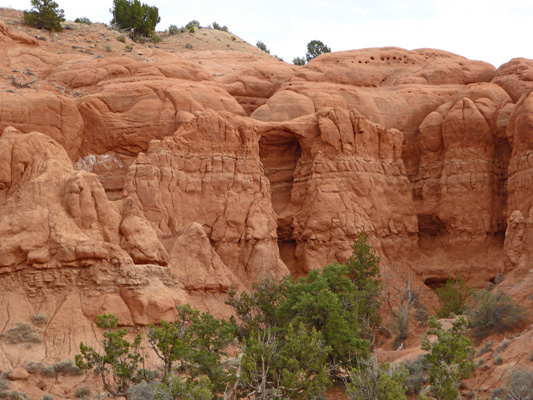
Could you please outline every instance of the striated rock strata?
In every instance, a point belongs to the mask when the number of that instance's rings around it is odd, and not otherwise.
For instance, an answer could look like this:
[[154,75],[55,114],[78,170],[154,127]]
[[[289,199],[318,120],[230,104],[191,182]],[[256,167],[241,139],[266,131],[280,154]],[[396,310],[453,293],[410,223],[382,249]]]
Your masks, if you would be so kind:
[[530,189],[533,185],[531,60],[515,59],[499,68],[438,50],[367,49],[325,54],[298,68],[265,55],[226,51],[177,53],[137,46],[133,52],[106,54],[95,31],[87,39],[98,56],[61,44],[61,36],[37,41],[0,23],[0,130],[0,333],[22,322],[29,323],[35,313],[44,314],[49,322],[39,331],[44,343],[12,345],[0,337],[0,369],[15,369],[30,360],[58,360],[73,356],[80,340],[95,341],[92,326],[98,313],[113,312],[125,326],[141,326],[175,316],[175,305],[189,303],[223,317],[230,312],[222,300],[230,287],[243,291],[261,276],[300,276],[329,262],[346,260],[356,235],[365,230],[382,259],[382,268],[414,273],[431,288],[460,272],[472,284],[482,288],[500,272],[525,282],[514,295],[525,303],[530,282],[529,261],[533,255],[533,215]]

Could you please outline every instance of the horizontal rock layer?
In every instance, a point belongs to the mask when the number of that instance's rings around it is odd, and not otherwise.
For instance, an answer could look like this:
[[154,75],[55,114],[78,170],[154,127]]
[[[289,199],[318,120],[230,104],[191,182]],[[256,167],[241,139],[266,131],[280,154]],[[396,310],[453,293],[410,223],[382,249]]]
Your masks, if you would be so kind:
[[532,98],[530,94],[530,60],[514,59],[497,70],[490,65],[437,50],[369,49],[325,54],[298,68],[266,56],[218,52],[181,55],[152,50],[149,57],[93,57],[88,54],[53,52],[51,43],[43,44],[0,24],[0,68],[5,78],[0,79],[0,289],[0,320],[4,331],[40,312],[49,318],[43,333],[44,345],[31,345],[37,350],[24,352],[0,339],[0,368],[15,368],[27,360],[72,358],[80,340],[95,340],[91,326],[99,313],[112,312],[126,325],[144,325],[175,316],[175,305],[187,303],[223,316],[230,312],[222,300],[230,287],[241,291],[261,277],[301,276],[328,263],[347,259],[354,239],[364,230],[382,259],[382,268],[413,272],[433,288],[460,271],[471,284],[483,287],[499,273],[526,276],[533,251],[533,223],[530,188],[533,183]]

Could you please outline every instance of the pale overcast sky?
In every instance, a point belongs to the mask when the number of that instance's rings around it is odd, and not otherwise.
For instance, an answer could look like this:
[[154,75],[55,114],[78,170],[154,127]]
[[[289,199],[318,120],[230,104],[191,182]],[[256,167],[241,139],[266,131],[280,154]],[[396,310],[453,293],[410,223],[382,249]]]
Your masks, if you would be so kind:
[[[158,7],[161,20],[156,29],[161,31],[167,29],[170,24],[181,26],[194,19],[199,21],[203,27],[215,21],[222,25],[227,25],[230,31],[253,44],[262,40],[272,52],[290,63],[295,56],[305,56],[307,42],[319,39],[336,51],[373,47],[393,46],[411,49],[426,47],[449,51],[471,59],[487,61],[497,67],[515,57],[533,58],[533,47],[530,43],[533,21],[533,1],[528,0],[322,0],[147,0],[141,2]],[[56,0],[68,20],[84,16],[95,22],[110,22],[113,0]],[[0,6],[22,9],[31,9],[31,0],[0,0]]]

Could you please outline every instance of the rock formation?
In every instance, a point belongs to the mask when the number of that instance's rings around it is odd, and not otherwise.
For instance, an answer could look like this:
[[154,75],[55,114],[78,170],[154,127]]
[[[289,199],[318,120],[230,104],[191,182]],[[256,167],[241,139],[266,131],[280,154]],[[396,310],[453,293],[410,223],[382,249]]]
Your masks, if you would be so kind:
[[[41,332],[43,343],[26,350],[0,339],[0,369],[14,368],[34,359],[64,359],[76,353],[79,342],[96,338],[91,328],[98,313],[113,312],[125,326],[141,326],[175,316],[175,305],[187,303],[226,317],[229,311],[222,300],[230,287],[248,290],[259,277],[301,276],[328,263],[345,260],[358,233],[365,231],[382,259],[382,267],[412,272],[431,288],[460,272],[471,284],[482,288],[500,272],[521,279],[528,276],[533,249],[533,214],[530,189],[533,182],[531,60],[515,59],[496,70],[493,66],[438,50],[368,49],[325,54],[298,68],[265,55],[242,52],[173,53],[140,45],[120,56],[107,54],[98,40],[106,37],[106,30],[90,32],[93,55],[51,40],[38,40],[0,24],[0,65],[4,78],[0,79],[0,255],[0,309],[1,333],[41,312],[49,320]],[[515,296],[530,303],[522,288]]]

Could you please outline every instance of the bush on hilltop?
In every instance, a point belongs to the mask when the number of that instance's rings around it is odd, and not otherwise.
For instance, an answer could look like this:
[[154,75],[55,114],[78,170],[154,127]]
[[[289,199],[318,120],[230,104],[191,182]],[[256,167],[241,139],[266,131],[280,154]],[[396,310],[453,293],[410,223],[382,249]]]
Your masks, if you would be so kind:
[[58,8],[58,4],[52,0],[31,0],[32,7],[32,11],[24,11],[23,18],[24,24],[35,27],[39,29],[62,31],[63,29],[61,22],[65,21],[63,10]]

